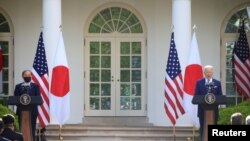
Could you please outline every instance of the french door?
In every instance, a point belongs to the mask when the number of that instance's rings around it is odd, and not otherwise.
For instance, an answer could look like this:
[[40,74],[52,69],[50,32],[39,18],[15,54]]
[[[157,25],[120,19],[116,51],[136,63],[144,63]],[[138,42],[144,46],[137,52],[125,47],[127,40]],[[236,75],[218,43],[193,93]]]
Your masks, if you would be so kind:
[[91,37],[86,39],[85,60],[85,116],[146,116],[146,108],[145,81],[146,75],[145,68],[145,39],[141,38],[99,38]]

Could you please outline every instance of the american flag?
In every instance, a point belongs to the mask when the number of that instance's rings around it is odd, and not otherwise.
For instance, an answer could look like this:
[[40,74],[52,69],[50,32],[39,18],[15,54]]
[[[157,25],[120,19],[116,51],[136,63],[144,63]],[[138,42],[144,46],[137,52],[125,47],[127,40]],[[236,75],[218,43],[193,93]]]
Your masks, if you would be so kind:
[[49,108],[49,92],[48,73],[48,67],[46,58],[45,49],[43,41],[43,34],[41,31],[40,35],[37,48],[32,70],[33,75],[32,80],[40,86],[40,90],[43,101],[44,101],[42,105],[38,106],[38,110],[39,112],[38,117],[41,127],[45,127],[49,122],[50,121]]
[[249,98],[250,96],[250,54],[249,47],[245,31],[244,26],[244,20],[240,28],[240,34],[236,45],[233,50],[233,63],[234,69],[233,74],[236,85],[236,88],[239,93],[245,98]]
[[171,40],[169,54],[167,62],[165,78],[165,98],[164,106],[166,113],[168,117],[174,126],[176,124],[176,120],[182,115],[185,113],[183,106],[183,81],[182,76],[180,63],[179,62],[178,55],[175,44],[174,39],[174,33],[172,32],[171,36]]

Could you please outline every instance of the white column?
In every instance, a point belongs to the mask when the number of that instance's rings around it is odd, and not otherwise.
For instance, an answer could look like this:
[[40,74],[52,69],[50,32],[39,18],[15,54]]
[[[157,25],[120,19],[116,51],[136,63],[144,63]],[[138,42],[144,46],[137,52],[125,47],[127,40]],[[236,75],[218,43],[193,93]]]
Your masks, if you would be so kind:
[[[56,46],[57,48],[58,37],[60,29],[61,21],[61,0],[43,0],[43,34],[45,46],[46,53],[47,57],[48,65],[49,69],[51,70],[52,63],[55,52]],[[50,72],[49,74],[51,74]]]
[[[178,56],[180,61],[183,77],[184,80],[184,74],[185,68],[187,61],[186,61],[188,56],[191,40],[191,0],[172,0],[172,17],[174,29],[173,30],[175,34],[175,39],[176,47],[178,52]],[[180,118],[177,123],[177,124],[184,125],[192,125],[192,122],[189,117],[186,114]]]
[[[46,53],[47,61],[48,62],[49,74],[50,76],[52,73],[52,68],[54,57],[54,56],[56,49],[59,36],[60,27],[61,23],[61,0],[43,0],[43,35]],[[52,115],[50,112],[51,121],[50,123],[52,124],[56,123],[53,119]],[[51,80],[51,77],[50,78]]]
[[173,29],[175,36],[175,40],[176,46],[182,69],[183,73],[185,69],[186,68],[184,68],[187,62],[188,48],[189,50],[191,39],[191,0],[172,0],[172,18],[174,29]]

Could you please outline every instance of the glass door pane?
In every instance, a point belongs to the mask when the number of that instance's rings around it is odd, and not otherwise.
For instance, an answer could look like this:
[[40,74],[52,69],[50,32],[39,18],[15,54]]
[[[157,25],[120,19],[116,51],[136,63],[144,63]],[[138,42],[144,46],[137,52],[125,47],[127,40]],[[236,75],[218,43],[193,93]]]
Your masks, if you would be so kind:
[[119,55],[118,54],[117,61],[118,59],[116,66],[118,72],[117,79],[118,77],[117,87],[115,88],[118,88],[116,95],[118,95],[117,102],[117,115],[122,116],[144,116],[145,114],[145,103],[144,101],[145,97],[143,94],[143,75],[144,71],[142,59],[144,57],[143,54],[143,42],[140,40],[135,39],[131,40],[122,39],[122,41],[118,41],[117,43],[117,47],[118,49],[116,50]]
[[145,105],[145,94],[144,87],[145,79],[145,75],[144,48],[144,44],[142,39],[133,39],[132,41],[125,38],[120,39],[118,38],[105,38],[101,40],[99,39],[92,38],[87,41],[87,47],[86,52],[88,52],[85,59],[86,68],[85,73],[85,103],[86,101],[85,110],[85,115],[88,116],[145,116],[146,110]]
[[114,106],[112,106],[113,100],[112,95],[113,97],[112,90],[112,83],[113,79],[112,72],[112,42],[109,40],[92,40],[88,42],[88,47],[87,51],[89,52],[88,57],[86,60],[87,68],[88,68],[86,72],[87,73],[86,77],[87,83],[85,91],[87,95],[86,99],[87,98],[85,110],[87,111],[87,115],[92,116],[113,116],[114,114],[114,109],[113,111]]

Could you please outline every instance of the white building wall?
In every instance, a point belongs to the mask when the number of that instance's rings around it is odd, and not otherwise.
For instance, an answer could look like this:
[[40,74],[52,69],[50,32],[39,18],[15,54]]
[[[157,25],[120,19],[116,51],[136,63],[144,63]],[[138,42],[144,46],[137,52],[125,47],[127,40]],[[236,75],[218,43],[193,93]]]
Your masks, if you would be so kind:
[[[81,123],[84,115],[83,103],[84,99],[84,41],[85,23],[91,12],[99,6],[105,3],[114,1],[128,4],[135,8],[142,16],[146,24],[147,36],[147,89],[148,117],[150,122],[156,125],[172,126],[167,118],[163,105],[164,97],[164,84],[165,68],[168,54],[171,30],[172,22],[172,0],[62,0],[62,20],[64,40],[70,71],[71,101],[71,117],[67,123]],[[0,0],[0,6],[10,17],[14,26],[14,38],[15,36],[14,55],[14,84],[18,83],[22,81],[21,75],[21,71],[32,67],[32,65],[42,24],[42,0],[14,0],[8,1],[4,0]],[[241,4],[250,1],[248,0],[192,0],[192,25],[197,24],[196,34],[200,51],[201,59],[203,65],[210,64],[215,66],[215,77],[219,79],[220,75],[220,35],[222,23],[229,12],[235,7]],[[177,126],[190,125],[189,119],[185,115],[177,121]]]

